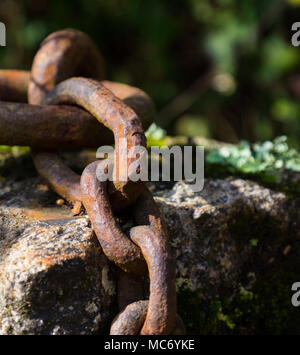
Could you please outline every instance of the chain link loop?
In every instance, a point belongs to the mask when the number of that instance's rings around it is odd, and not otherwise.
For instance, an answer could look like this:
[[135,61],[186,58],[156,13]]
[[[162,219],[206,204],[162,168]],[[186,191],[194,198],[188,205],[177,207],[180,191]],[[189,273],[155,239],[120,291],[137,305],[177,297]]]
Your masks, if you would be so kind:
[[[166,224],[150,192],[142,181],[134,182],[130,180],[131,171],[135,158],[128,158],[128,150],[138,146],[147,147],[142,122],[146,127],[153,119],[154,107],[150,98],[142,90],[118,83],[103,81],[104,73],[104,62],[101,54],[89,37],[82,32],[69,29],[53,33],[44,40],[34,59],[31,73],[23,71],[0,71],[0,143],[8,145],[29,145],[32,149],[32,155],[37,171],[58,194],[73,204],[73,214],[79,214],[83,205],[91,221],[92,227],[107,258],[119,268],[119,313],[111,324],[110,334],[185,334],[184,325],[177,313],[175,282],[175,262],[169,242]],[[71,170],[57,154],[56,149],[87,147],[92,147],[113,142],[110,130],[113,132],[116,148],[114,159],[98,160],[88,165],[80,176]],[[128,236],[123,232],[116,219],[114,213],[125,208],[129,208],[137,225],[131,228]],[[97,168],[102,171],[110,167],[114,169],[114,181],[100,182],[97,177]],[[144,286],[148,268],[150,283],[148,301],[140,298],[146,298]],[[123,138],[128,144],[125,149],[119,144]],[[25,103],[27,92],[29,104]]]

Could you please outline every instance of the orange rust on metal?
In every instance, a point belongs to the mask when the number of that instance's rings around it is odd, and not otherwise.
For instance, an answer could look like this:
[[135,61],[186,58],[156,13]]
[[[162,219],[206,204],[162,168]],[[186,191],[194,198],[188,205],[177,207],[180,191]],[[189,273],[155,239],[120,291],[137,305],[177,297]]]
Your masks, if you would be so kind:
[[140,329],[144,323],[147,313],[148,305],[148,301],[142,300],[144,301],[138,301],[130,304],[120,313],[116,316],[112,323],[110,330],[110,335],[135,335],[139,334]]
[[[83,73],[88,76],[102,77],[103,62],[100,54],[97,48],[87,36],[79,31],[69,30],[57,32],[47,37],[36,56],[32,68],[28,92],[29,102],[35,104],[49,104],[45,98],[46,94],[59,82],[75,74],[76,75]],[[105,84],[118,93],[122,97],[113,107],[120,110],[125,109],[125,114],[135,116],[143,136],[144,136],[142,125],[137,117],[137,113],[126,105],[121,99],[128,101],[135,108],[148,120],[150,111],[150,117],[154,112],[152,102],[148,96],[139,89],[120,84],[112,83],[106,80]],[[128,182],[126,174],[122,174],[125,176],[126,183],[114,183],[114,194],[118,199],[123,201],[121,206],[126,206],[138,196],[142,190],[143,184],[139,183],[135,184]],[[104,100],[112,98],[116,99],[113,93],[98,82],[94,81],[106,92],[106,96],[102,92],[102,100],[99,105],[105,106]],[[51,185],[51,170],[47,179],[46,169],[43,169],[43,175]],[[69,100],[65,102],[65,96],[58,98],[66,103],[74,103],[80,106],[79,102]],[[113,122],[113,115],[110,117],[106,117],[109,129]],[[131,138],[130,136],[129,142],[134,141],[138,146],[140,141],[137,137]],[[75,95],[81,96],[81,92],[84,88],[79,87],[79,90]],[[93,106],[91,110],[87,110],[93,114]],[[116,153],[117,161],[120,153]],[[115,164],[116,172],[120,172]],[[103,110],[98,112],[103,116]],[[81,106],[87,109],[82,102]],[[128,135],[132,133],[129,129]],[[101,144],[105,144],[103,139]],[[146,111],[149,113],[145,116]],[[119,146],[117,143],[117,151]],[[123,155],[127,153],[123,151]],[[114,131],[115,139],[116,135]]]
[[[100,145],[113,144],[113,134],[109,129],[102,125],[90,114],[84,110],[73,106],[53,105],[41,106],[22,103],[1,102],[0,109],[0,143],[6,145],[11,145],[30,146],[35,148],[50,149],[69,149],[86,147],[91,148],[96,148]],[[151,112],[152,102],[148,95],[141,90],[127,85],[113,82],[105,81],[104,84],[109,87],[111,91],[133,109],[141,119],[144,127],[147,128],[151,120],[153,120],[153,110],[150,116],[145,112]],[[15,94],[8,90],[2,90],[1,82],[4,81],[3,71],[0,71],[0,100],[6,100],[10,101],[13,97],[17,97],[22,94],[16,86]]]
[[105,162],[94,162],[87,167],[81,176],[82,201],[86,209],[92,224],[93,229],[107,257],[125,271],[135,274],[139,273],[144,274],[144,268],[136,264],[136,262],[142,263],[140,252],[136,245],[140,247],[147,263],[150,275],[150,292],[149,305],[145,322],[141,330],[141,334],[167,334],[171,332],[174,327],[176,315],[175,265],[172,252],[170,248],[165,223],[162,218],[150,192],[146,189],[136,202],[135,211],[135,216],[137,223],[143,223],[144,225],[132,228],[129,235],[135,244],[132,243],[121,230],[114,217],[107,189],[107,182],[98,182],[96,172],[99,167],[103,170]]
[[[149,96],[141,90],[124,84],[81,78],[67,79],[74,75],[100,79],[104,76],[104,64],[100,52],[88,36],[76,30],[64,30],[53,33],[44,40],[34,60],[31,73],[23,71],[0,71],[0,100],[18,101],[18,103],[0,102],[0,144],[31,146],[34,162],[38,171],[58,194],[74,204],[73,214],[79,213],[83,202],[91,221],[92,226],[106,256],[122,269],[119,273],[119,293],[118,297],[120,312],[111,326],[111,334],[184,334],[184,324],[176,312],[175,267],[173,255],[169,244],[166,224],[150,192],[145,187],[143,182],[130,182],[130,175],[136,168],[132,164],[137,158],[126,155],[130,149],[139,146],[147,146],[142,124],[146,127],[153,121],[154,106]],[[113,142],[112,129],[116,145],[115,162],[109,159],[92,163],[84,171],[81,177],[66,166],[56,153],[48,150],[60,148],[96,147],[100,144],[109,144]],[[129,239],[122,231],[113,213],[131,204],[133,217],[139,226],[131,228]],[[113,167],[115,182],[99,182],[96,174],[98,167],[103,174],[106,167]],[[150,292],[149,301],[136,301],[145,297],[144,283],[141,278],[147,272],[147,266],[150,274]],[[30,106],[19,102],[26,102],[27,87]],[[126,148],[121,144],[122,138],[127,140]],[[65,104],[77,106],[62,106]]]
[[138,88],[124,84],[110,81],[104,80],[100,82],[102,84],[127,105],[133,109],[141,120],[145,130],[154,120],[155,114],[155,108],[153,102],[149,96],[142,90]]
[[92,226],[105,254],[109,259],[126,272],[141,275],[145,274],[146,268],[145,262],[140,250],[121,230],[114,216],[109,200],[107,189],[107,182],[100,182],[97,180],[96,173],[97,168],[100,163],[99,161],[89,164],[82,174],[81,179],[82,202],[91,221]]
[[165,335],[170,333],[174,327],[176,315],[176,303],[175,274],[174,261],[168,243],[167,238],[155,229],[148,226],[139,226],[131,229],[130,234],[131,239],[140,247],[147,263],[149,271],[150,283],[150,291],[149,304],[146,318],[140,334],[149,335]]
[[52,189],[58,193],[61,196],[75,205],[81,204],[81,195],[80,180],[80,176],[67,167],[63,161],[55,153],[43,152],[40,151],[36,154],[33,150],[32,154],[35,166],[40,175],[47,180]]
[[[110,330],[110,335],[138,335],[143,324],[146,318],[149,301],[145,300],[141,301],[138,301],[128,305],[124,310],[115,317],[112,323]],[[185,327],[183,322],[179,315],[176,315],[175,324],[174,329],[168,334],[173,335],[185,335]]]
[[144,225],[149,226],[153,229],[155,229],[160,233],[161,233],[166,243],[168,237],[168,233],[166,223],[156,203],[155,202],[151,193],[146,187],[143,192],[136,201],[132,208],[133,215],[135,219],[139,225]]
[[[126,84],[104,80],[100,82],[126,104],[134,110],[141,120],[145,130],[153,122],[155,113],[154,105],[150,97],[143,90]],[[30,71],[14,70],[0,70],[0,101],[27,103],[27,97],[28,87],[30,76]],[[73,106],[72,110],[73,112],[78,108]],[[82,116],[80,109],[77,115]],[[91,130],[91,135],[93,135],[94,127]],[[30,123],[30,118],[25,119]],[[85,146],[84,142],[79,146]],[[95,121],[93,126],[96,126]],[[74,120],[74,117],[70,119]],[[110,142],[113,142],[112,138]]]
[[42,42],[41,47],[34,58],[31,72],[31,76],[28,91],[28,102],[35,104],[40,104],[43,100],[46,94],[54,88],[56,84],[72,76],[81,76],[90,77],[101,80],[104,76],[104,61],[100,52],[89,36],[77,30],[71,29],[67,29],[52,33]]
[[[84,34],[78,31],[70,30],[66,30],[57,32],[47,37],[36,56],[32,68],[28,92],[29,102],[35,104],[49,103],[44,100],[47,93],[59,82],[75,74],[82,74],[99,78],[103,76],[103,62],[100,54],[98,50],[91,40]],[[117,83],[112,83],[107,81],[106,85],[117,92],[123,99],[128,101],[143,116],[147,110],[151,112],[152,102],[146,94],[138,89]],[[134,197],[138,195],[142,188],[142,184],[134,184],[128,183],[124,190],[122,185],[116,185],[115,195],[124,201],[123,206],[129,203]],[[51,170],[47,171],[51,166],[44,165],[41,172],[44,177],[59,194],[63,185],[59,187],[53,176]],[[69,169],[64,167],[60,164],[62,172],[61,181],[67,179]],[[72,196],[72,190],[67,185],[63,188],[65,195]],[[99,141],[106,145],[104,137]],[[112,92],[100,84],[108,93]],[[87,135],[88,139],[92,134],[91,130]],[[121,100],[122,105],[130,110]],[[59,174],[60,170],[56,168],[56,173]],[[70,179],[73,175],[70,171]],[[105,127],[101,130],[106,132]],[[149,114],[144,117],[149,118]],[[35,155],[35,160],[37,159],[37,155]],[[100,129],[96,128],[96,132]],[[37,168],[39,172],[39,164]]]
[[173,253],[169,243],[168,233],[165,221],[149,190],[145,188],[144,192],[140,195],[133,207],[133,214],[136,221],[140,226],[131,229],[130,234],[131,239],[140,247],[147,263],[150,276],[150,295],[148,312],[145,323],[140,334],[168,334],[173,329],[174,325],[177,305],[176,300],[175,275],[175,261]]
[[26,71],[16,70],[0,70],[0,100],[4,101],[19,102],[27,102],[27,91],[30,73]]
[[[81,106],[89,112],[100,122],[113,131],[115,140],[114,180],[113,184],[118,192],[129,202],[133,202],[139,195],[142,192],[144,185],[143,181],[135,182],[130,181],[129,176],[133,172],[131,164],[137,159],[134,157],[130,157],[128,153],[131,148],[141,146],[146,147],[146,140],[141,122],[136,113],[119,99],[109,90],[103,85],[95,80],[83,78],[71,78],[57,85],[56,88],[47,95],[44,102],[46,104],[71,104]],[[126,147],[122,146],[125,141]]]
[[113,141],[113,135],[107,128],[97,122],[94,117],[82,109],[70,106],[40,106],[21,103],[4,102],[0,102],[0,144],[9,145],[30,146],[34,148],[51,149],[69,149],[87,147],[97,147],[101,144],[111,144]]

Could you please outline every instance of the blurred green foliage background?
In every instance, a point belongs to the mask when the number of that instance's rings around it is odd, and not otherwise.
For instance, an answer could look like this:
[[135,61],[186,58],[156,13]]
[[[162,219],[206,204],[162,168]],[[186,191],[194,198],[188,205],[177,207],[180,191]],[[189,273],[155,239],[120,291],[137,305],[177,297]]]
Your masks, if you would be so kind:
[[145,90],[155,101],[157,108],[156,123],[172,134],[193,136],[200,135],[234,143],[244,139],[251,142],[271,139],[280,135],[287,135],[290,144],[299,150],[300,123],[300,48],[291,45],[291,24],[300,20],[300,0],[166,0],[162,1],[122,0],[30,0],[26,1],[0,0],[0,21],[5,23],[7,30],[7,46],[0,49],[0,68],[30,69],[33,57],[41,41],[51,32],[66,28],[75,28],[88,33],[101,49],[106,60],[108,78],[137,86]]

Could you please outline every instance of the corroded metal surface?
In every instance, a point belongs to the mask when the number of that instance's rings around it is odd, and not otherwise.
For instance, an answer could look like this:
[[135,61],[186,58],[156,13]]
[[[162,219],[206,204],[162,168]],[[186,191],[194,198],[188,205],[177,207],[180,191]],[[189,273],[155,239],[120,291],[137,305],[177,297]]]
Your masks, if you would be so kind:
[[101,54],[96,46],[87,35],[79,31],[71,29],[58,31],[51,34],[42,42],[41,47],[37,53],[33,61],[29,86],[28,91],[28,102],[35,104],[40,104],[43,100],[46,94],[54,88],[56,84],[72,76],[82,76],[100,79],[104,78],[104,62]]
[[176,308],[175,269],[175,262],[173,253],[170,246],[166,224],[163,217],[150,192],[147,187],[136,202],[133,208],[133,214],[135,219],[140,226],[131,229],[130,234],[131,238],[141,249],[148,266],[150,281],[150,292],[149,305],[146,320],[140,334],[167,334],[171,332],[174,327],[176,315]]
[[[154,121],[155,110],[154,105],[150,97],[141,89],[121,83],[104,80],[100,82],[127,105],[134,110],[142,122],[144,130]],[[14,70],[0,70],[0,101],[14,102],[23,103],[27,103],[27,95],[30,76],[30,71]],[[28,108],[20,106],[16,106],[16,115],[21,111],[25,110],[25,115]],[[94,123],[94,125],[91,129],[90,133],[93,137],[93,130],[99,131],[99,126]],[[82,142],[81,146],[85,146],[89,143],[87,138],[87,142]],[[76,112],[77,107],[73,107],[71,111]],[[77,114],[81,117],[82,113],[79,109]],[[27,121],[31,124],[31,120],[27,117]],[[68,120],[71,120],[77,119],[73,117]],[[43,111],[39,114],[43,117]],[[0,116],[0,126],[2,119]],[[60,118],[60,114],[58,111],[58,115]]]
[[112,82],[113,81],[104,80],[100,82],[116,96],[135,111],[142,122],[144,130],[153,122],[155,115],[155,108],[153,103],[150,97],[142,90],[138,88],[124,84]]
[[143,275],[146,270],[146,265],[140,250],[135,244],[130,241],[122,231],[115,218],[110,204],[107,189],[107,182],[99,183],[96,176],[96,172],[99,162],[94,162],[87,167],[84,171],[81,178],[82,201],[90,218],[95,233],[107,257],[126,272]]
[[150,281],[150,295],[148,309],[146,319],[141,330],[141,334],[148,335],[152,335],[169,334],[174,327],[176,315],[176,301],[175,278],[175,271],[174,262],[170,255],[169,245],[165,237],[156,230],[152,229],[148,226],[140,226],[131,229],[130,236],[133,241],[141,248],[144,257],[148,265]]
[[[96,174],[97,168],[100,164],[104,165],[105,161],[92,163],[84,171],[81,178],[81,191],[79,184],[80,177],[69,169],[58,159],[56,154],[52,155],[48,153],[38,154],[34,159],[41,176],[45,168],[48,175],[51,171],[52,188],[65,198],[72,201],[76,205],[82,201],[86,209],[92,224],[93,229],[107,257],[126,272],[142,275],[146,272],[143,258],[136,244],[140,247],[148,266],[150,277],[150,292],[149,305],[145,322],[140,334],[169,334],[174,327],[176,316],[176,300],[174,260],[170,248],[165,224],[150,192],[146,189],[137,201],[133,209],[136,221],[143,225],[131,229],[130,236],[135,244],[131,242],[122,231],[114,217],[107,189],[108,182],[99,183]],[[136,297],[134,292],[130,297]]]
[[140,329],[144,323],[147,313],[148,305],[148,301],[144,300],[145,301],[139,301],[129,304],[124,310],[124,311],[118,314],[113,321],[110,331],[110,335],[134,335],[139,334]]
[[[69,149],[85,147],[100,147],[98,145],[113,144],[113,135],[109,129],[102,125],[90,114],[84,110],[74,106],[54,105],[45,106],[31,105],[24,103],[1,102],[0,109],[0,143],[6,145],[12,145],[29,146],[37,148],[59,149]],[[152,102],[143,91],[126,85],[106,81],[111,89],[134,110],[141,119],[144,126],[147,127],[149,123],[148,116],[142,113],[152,106]],[[3,100],[11,101],[11,90],[0,90],[0,99]],[[0,70],[0,89],[3,77]],[[14,97],[18,97],[21,93],[16,92]]]
[[[124,167],[126,172],[119,171],[119,153],[123,162],[127,152],[121,149],[118,143],[122,137],[128,138],[129,150],[132,146],[145,145],[146,141],[141,123],[135,111],[125,104],[102,84],[94,80],[82,79],[70,79],[60,84],[46,96],[49,91],[60,81],[85,70],[91,70],[91,74],[101,77],[103,70],[103,64],[97,49],[90,39],[79,31],[66,30],[52,34],[43,42],[40,50],[37,54],[33,63],[30,82],[28,90],[28,100],[32,104],[72,104],[83,107],[102,123],[113,131],[116,144],[116,153],[115,170],[117,175],[125,176],[125,183],[117,180],[114,184],[116,191],[114,192],[128,204],[141,193],[143,187],[142,183],[132,184],[127,177],[127,169],[132,160],[128,160],[128,164],[120,165]],[[121,97],[128,100],[134,95],[131,101],[138,107],[142,107],[141,102],[145,103],[146,95],[136,89],[131,88],[106,82],[108,86],[117,91]],[[41,172],[50,185],[59,193],[61,189],[51,171],[51,165],[44,164]],[[69,170],[61,165],[61,174],[58,181],[65,181],[68,177],[72,178],[72,173],[65,173]],[[117,110],[115,115],[108,109]],[[71,57],[78,53],[75,60]],[[60,169],[56,169],[56,174],[60,173]],[[35,154],[35,162],[39,155]],[[40,164],[36,164],[38,171]],[[56,55],[51,55],[52,50]],[[70,190],[68,185],[65,190]],[[136,97],[141,97],[137,101]]]
[[[81,75],[101,79],[104,75],[104,65],[102,57],[96,46],[87,35],[79,31],[73,30],[66,30],[53,33],[44,40],[33,62],[28,90],[28,101],[32,104],[45,104],[58,103],[73,104],[83,107],[102,123],[114,132],[116,147],[115,163],[114,168],[117,175],[126,177],[124,182],[117,178],[114,185],[119,195],[129,202],[139,195],[143,187],[142,183],[132,184],[127,177],[127,171],[132,159],[125,165],[118,162],[123,161],[128,152],[121,149],[118,143],[122,137],[128,138],[128,148],[139,145],[145,145],[146,140],[143,131],[142,125],[135,111],[126,105],[101,83],[86,79],[70,79],[60,84],[53,90],[56,84],[72,76]],[[50,184],[54,186],[50,170],[47,178],[46,165],[43,170],[43,176],[48,179]],[[125,97],[127,88],[122,87],[117,90]],[[117,114],[112,114],[115,109]]]
[[[110,335],[138,335],[143,324],[146,318],[149,301],[144,300],[135,302],[129,305],[120,313],[116,316],[112,323],[110,331]],[[185,327],[183,322],[179,315],[176,315],[175,324],[173,330],[168,334],[173,335],[181,335],[185,334]]]
[[0,99],[4,101],[19,102],[27,102],[27,92],[30,73],[26,71],[16,70],[0,70]]
[[[86,77],[102,79],[104,74],[104,64],[100,52],[87,35],[75,30],[64,30],[52,34],[45,39],[34,60],[31,73],[14,71],[0,71],[0,100],[19,101],[15,103],[0,102],[0,142],[6,144],[31,145],[34,163],[39,173],[58,194],[73,204],[73,214],[79,214],[83,204],[88,214],[94,231],[106,256],[120,268],[118,274],[118,290],[119,314],[115,319],[111,328],[111,334],[184,334],[184,326],[176,311],[175,268],[173,254],[169,244],[167,228],[163,218],[149,191],[141,181],[133,182],[130,178],[137,168],[134,164],[138,157],[127,154],[132,148],[147,147],[142,122],[145,127],[153,120],[154,106],[149,96],[139,89],[122,84],[105,81],[100,82]],[[56,153],[54,149],[97,146],[112,142],[111,130],[113,134],[116,148],[114,156],[104,160],[94,162],[87,166],[81,176],[72,171]],[[128,237],[122,230],[114,214],[115,212],[129,207],[137,225],[130,229]],[[108,170],[115,172],[113,181],[100,182],[98,173]],[[147,267],[150,281],[149,301],[138,301],[147,297],[145,290]],[[28,90],[29,105],[19,103],[26,101],[24,93]]]
[[121,230],[114,217],[107,190],[107,182],[98,182],[96,175],[97,167],[105,162],[94,162],[87,167],[81,176],[82,200],[85,207],[91,220],[92,226],[99,241],[107,257],[126,272],[130,272],[134,274],[144,274],[143,260],[136,245],[140,247],[148,266],[150,278],[150,293],[149,304],[145,321],[140,334],[167,334],[171,332],[174,327],[176,315],[175,266],[168,240],[165,224],[153,199],[149,191],[145,190],[138,200],[135,209],[135,215],[137,222],[145,225],[135,227],[130,230],[130,237],[135,244],[132,243]]
[[[132,182],[129,177],[133,171],[131,166],[137,158],[129,156],[128,152],[135,147],[146,147],[146,140],[141,122],[135,112],[114,95],[103,85],[95,80],[84,78],[71,78],[57,85],[56,88],[47,95],[44,102],[46,104],[71,104],[81,106],[89,112],[100,122],[113,131],[115,140],[114,175],[114,185],[116,189],[128,202],[132,202],[139,196],[143,189],[143,182]],[[126,148],[122,145],[126,141]]]
[[101,144],[111,144],[113,141],[113,137],[110,131],[106,128],[98,123],[95,118],[82,109],[73,107],[61,106],[44,106],[30,105],[22,103],[0,102],[0,143],[6,145],[11,145],[30,146],[35,148],[54,149],[65,149],[87,147],[97,147]]
[[[84,147],[100,147],[98,145],[113,144],[113,135],[109,129],[102,125],[90,114],[84,110],[74,106],[54,105],[45,106],[31,105],[23,103],[1,102],[0,109],[0,144],[11,145],[30,146],[35,148],[62,149],[70,149]],[[113,82],[105,81],[104,84],[117,96],[136,112],[145,127],[149,125],[149,118],[153,119],[152,113],[149,117],[149,111],[153,105],[151,99],[142,90],[126,85]],[[18,79],[14,85],[14,76],[11,76],[10,91],[8,88],[2,89],[2,83],[7,81],[8,74],[5,70],[0,72],[0,100],[14,101],[12,98],[22,97],[22,86],[18,84]],[[28,79],[27,72],[13,71],[17,72],[16,77],[22,77],[23,75]],[[16,88],[12,88],[15,84]]]
[[80,180],[80,176],[74,172],[67,166],[64,163],[57,154],[53,153],[45,152],[41,152],[35,153],[33,150],[32,154],[35,166],[40,175],[48,182],[51,188],[68,201],[70,201],[74,206],[74,214],[78,214],[80,212],[81,204],[81,195]]

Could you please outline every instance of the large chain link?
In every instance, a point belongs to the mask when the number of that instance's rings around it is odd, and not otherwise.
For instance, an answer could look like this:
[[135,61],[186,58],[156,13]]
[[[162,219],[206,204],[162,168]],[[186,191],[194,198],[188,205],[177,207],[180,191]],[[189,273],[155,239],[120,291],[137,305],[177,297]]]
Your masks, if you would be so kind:
[[[112,323],[110,334],[184,334],[184,324],[176,312],[175,265],[173,254],[169,244],[166,224],[150,192],[142,181],[132,182],[130,178],[132,166],[136,158],[127,158],[129,149],[140,146],[146,147],[146,140],[142,124],[146,127],[153,119],[154,107],[150,98],[142,90],[118,83],[103,81],[104,73],[104,63],[102,55],[88,36],[76,30],[64,30],[52,34],[44,40],[34,59],[31,72],[8,70],[0,70],[0,143],[8,145],[27,145],[31,147],[34,163],[38,172],[58,194],[73,204],[73,214],[79,214],[83,204],[91,221],[92,227],[107,258],[120,268],[118,274],[118,287],[119,313]],[[111,130],[113,134],[116,148],[114,159],[98,160],[86,167],[81,176],[72,171],[59,156],[55,149],[93,147],[102,144],[112,143]],[[129,207],[137,226],[130,229],[129,237],[123,232],[116,219],[114,212]],[[104,171],[109,166],[113,167],[115,177],[122,176],[126,178],[102,182],[97,179],[97,169]],[[145,300],[144,278],[148,268],[150,283],[149,300]],[[121,139],[127,140],[127,150],[120,146]],[[26,103],[27,92],[29,105]]]

